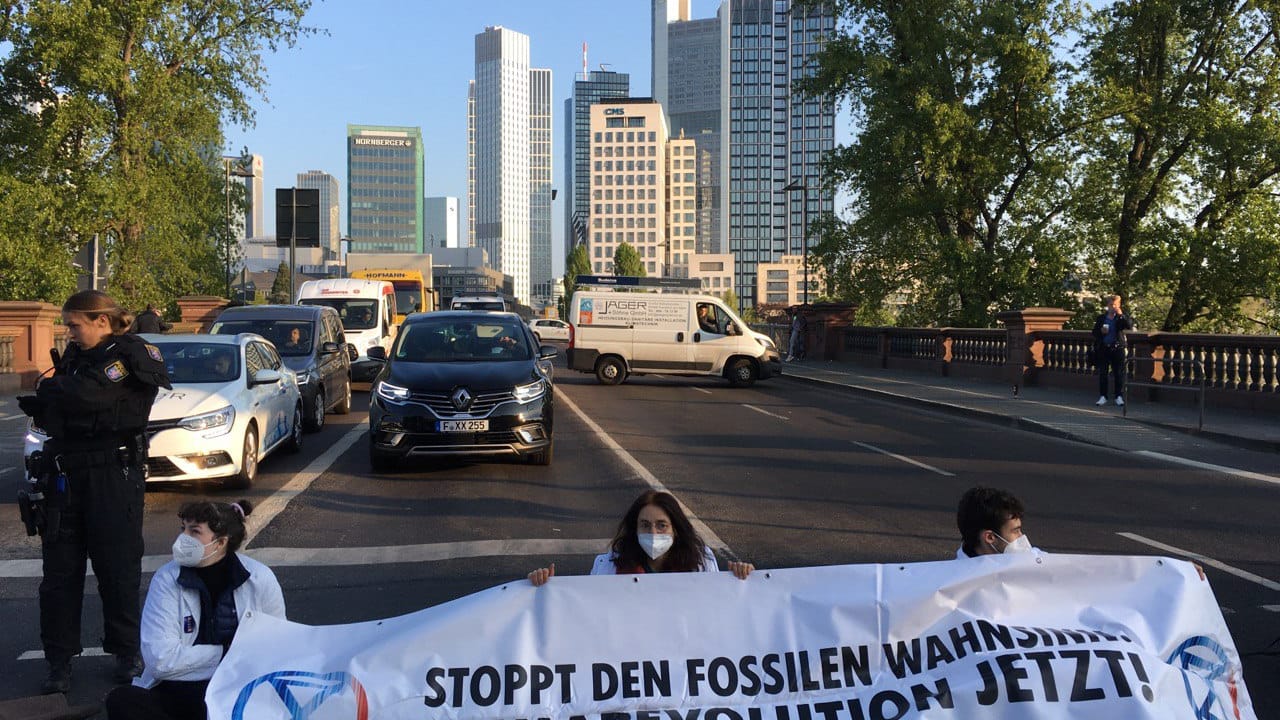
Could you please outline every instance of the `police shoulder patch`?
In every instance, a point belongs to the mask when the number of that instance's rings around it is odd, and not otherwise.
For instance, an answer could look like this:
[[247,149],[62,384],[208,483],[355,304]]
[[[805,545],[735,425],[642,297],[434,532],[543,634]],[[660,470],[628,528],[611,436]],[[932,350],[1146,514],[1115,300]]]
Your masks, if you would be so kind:
[[120,382],[128,375],[128,371],[125,366],[121,361],[116,361],[104,367],[103,372],[106,377],[113,382]]
[[157,362],[164,362],[163,355],[158,347],[147,343],[145,346],[147,354],[151,359]]

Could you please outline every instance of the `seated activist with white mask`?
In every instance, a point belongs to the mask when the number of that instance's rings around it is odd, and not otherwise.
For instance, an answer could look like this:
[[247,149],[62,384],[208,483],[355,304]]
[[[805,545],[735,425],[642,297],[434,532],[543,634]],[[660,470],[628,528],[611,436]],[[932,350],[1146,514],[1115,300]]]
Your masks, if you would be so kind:
[[995,488],[975,487],[966,491],[960,499],[957,514],[957,525],[962,537],[962,546],[957,552],[957,558],[969,558],[985,555],[1028,552],[1042,554],[1038,548],[1034,548],[1023,531],[1023,518],[1025,511],[1021,501],[1010,493]]
[[[638,496],[620,522],[609,551],[596,557],[590,575],[600,575],[681,572],[719,572],[716,557],[694,529],[675,497],[668,493],[650,490]],[[534,586],[541,586],[556,574],[554,564],[534,571],[527,576]],[[737,578],[744,579],[755,569],[750,562],[729,561],[728,568]]]
[[204,695],[209,682],[230,645],[247,610],[285,618],[285,608],[281,587],[271,570],[264,564],[236,552],[246,538],[245,519],[253,510],[248,499],[232,503],[205,501],[189,502],[178,511],[182,531],[173,545],[173,560],[159,568],[151,581],[141,619],[141,647],[145,670],[132,686],[117,687],[105,699],[109,720],[148,720],[206,718]]

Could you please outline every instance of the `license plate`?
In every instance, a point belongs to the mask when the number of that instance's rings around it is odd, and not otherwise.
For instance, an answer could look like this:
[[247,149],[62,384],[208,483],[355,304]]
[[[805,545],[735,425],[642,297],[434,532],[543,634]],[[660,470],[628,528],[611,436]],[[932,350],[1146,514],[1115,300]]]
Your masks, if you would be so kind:
[[458,420],[456,421],[444,420],[437,422],[437,430],[440,432],[481,432],[488,431],[489,427],[489,420]]

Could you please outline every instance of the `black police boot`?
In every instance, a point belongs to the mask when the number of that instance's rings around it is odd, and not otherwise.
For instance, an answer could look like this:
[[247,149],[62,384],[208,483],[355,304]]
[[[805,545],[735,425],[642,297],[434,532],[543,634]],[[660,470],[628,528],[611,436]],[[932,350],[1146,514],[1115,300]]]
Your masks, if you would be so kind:
[[116,682],[124,684],[130,683],[133,679],[141,674],[143,670],[143,663],[140,657],[136,655],[126,655],[123,654],[115,656],[115,667],[113,673],[113,678]]
[[46,695],[58,693],[68,693],[71,686],[71,668],[70,661],[50,661],[48,674],[41,687],[41,693]]

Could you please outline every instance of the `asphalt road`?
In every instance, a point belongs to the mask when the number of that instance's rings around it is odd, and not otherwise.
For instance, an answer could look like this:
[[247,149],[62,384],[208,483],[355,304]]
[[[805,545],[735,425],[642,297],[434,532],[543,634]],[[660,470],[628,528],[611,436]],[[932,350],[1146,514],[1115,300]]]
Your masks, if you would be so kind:
[[[953,557],[958,543],[954,517],[956,499],[970,485],[1005,487],[1021,497],[1030,512],[1023,524],[1034,545],[1053,553],[1163,554],[1132,536],[1191,551],[1273,582],[1271,589],[1208,565],[1206,571],[1241,653],[1259,652],[1280,635],[1280,564],[1278,518],[1280,487],[888,404],[781,379],[738,390],[718,381],[643,376],[610,388],[559,367],[555,460],[551,467],[498,464],[419,466],[388,474],[370,474],[361,433],[368,396],[358,392],[352,415],[330,417],[325,431],[308,436],[301,455],[267,458],[250,499],[265,500],[288,483],[314,478],[252,541],[251,547],[274,555],[291,619],[316,624],[351,622],[407,613],[523,576],[532,568],[554,561],[562,574],[585,573],[634,495],[647,486],[642,473],[619,457],[593,424],[684,502],[726,547],[721,556],[751,560],[760,568],[851,563],[932,560]],[[35,607],[36,577],[0,577],[0,616],[7,618],[0,639],[0,698],[22,696],[38,687],[44,663],[17,658],[39,648]],[[231,499],[240,495],[196,486],[158,486],[149,493],[146,525],[147,555],[166,556],[176,530],[175,510],[183,501],[205,494]],[[1245,658],[1245,677],[1260,718],[1280,719],[1280,657],[1252,655]],[[91,657],[77,661],[73,701],[98,699],[108,688],[109,658]],[[38,547],[20,532],[14,509],[0,507],[0,561],[38,557]],[[0,404],[0,468],[12,466],[16,422],[2,419],[16,411],[11,400]],[[90,579],[85,612],[85,646],[99,645],[100,612]],[[1228,465],[1235,451],[1223,447],[1218,462]],[[524,540],[494,551],[492,540]],[[0,473],[0,485],[8,486],[15,472]]]

